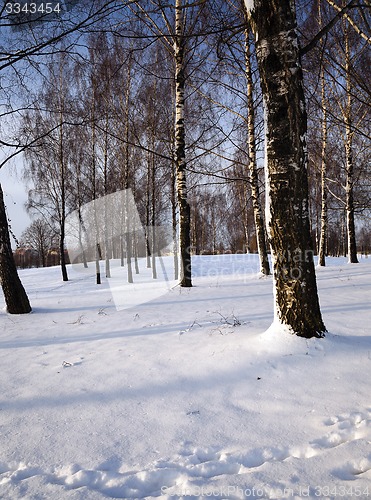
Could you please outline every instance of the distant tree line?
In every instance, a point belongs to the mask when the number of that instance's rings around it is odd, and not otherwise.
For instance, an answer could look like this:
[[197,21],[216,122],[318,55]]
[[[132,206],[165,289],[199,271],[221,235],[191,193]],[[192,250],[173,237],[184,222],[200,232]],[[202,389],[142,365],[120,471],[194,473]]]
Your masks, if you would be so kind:
[[[23,115],[22,132],[36,143],[26,151],[26,175],[35,187],[30,190],[29,208],[39,212],[62,233],[64,216],[86,202],[125,187],[133,190],[145,226],[173,219],[173,224],[179,223],[175,190],[175,94],[173,73],[176,65],[171,46],[175,31],[169,28],[173,8],[159,4],[151,15],[143,2],[134,4],[123,28],[114,32],[98,30],[84,39],[84,46],[71,53],[62,48],[44,64],[39,89],[31,94],[34,105]],[[255,112],[253,133],[256,146],[257,177],[262,206],[264,201],[262,102],[254,55],[250,55],[251,63],[252,107],[249,111],[246,54],[252,43],[246,30],[233,28],[243,25],[244,14],[243,5],[223,6],[215,4],[191,8],[195,22],[188,21],[185,48],[187,55],[184,121],[186,133],[185,154],[190,212],[190,240],[193,253],[210,253],[228,251],[257,251],[257,243],[249,153],[246,145],[249,139],[249,117]],[[323,189],[326,193],[326,255],[348,254],[349,232],[356,234],[360,249],[367,253],[370,206],[369,161],[369,64],[369,44],[345,19],[304,58],[309,119],[309,185],[312,234],[319,252],[323,225]],[[310,10],[298,9],[303,21],[301,27],[302,44],[328,22],[335,10],[329,2],[310,3]],[[363,26],[362,15],[351,13],[358,26]],[[353,214],[354,223],[349,225],[349,211]],[[346,153],[351,140],[352,154]],[[326,119],[326,138],[322,135]],[[321,173],[325,162],[326,174]],[[162,18],[169,20],[161,26]]]

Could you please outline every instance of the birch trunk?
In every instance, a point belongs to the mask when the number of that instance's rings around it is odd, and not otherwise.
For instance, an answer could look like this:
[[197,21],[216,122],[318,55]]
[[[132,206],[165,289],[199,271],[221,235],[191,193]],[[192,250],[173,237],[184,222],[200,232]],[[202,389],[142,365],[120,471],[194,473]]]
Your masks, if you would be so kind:
[[109,239],[108,230],[108,216],[113,214],[107,214],[107,206],[106,197],[108,194],[108,133],[109,119],[107,110],[106,114],[105,125],[104,148],[104,166],[103,170],[104,176],[104,192],[105,196],[104,207],[104,244],[105,264],[105,268],[106,278],[111,278],[110,260],[111,254],[111,247]]
[[327,184],[326,180],[327,174],[327,160],[326,156],[327,152],[327,137],[328,133],[327,128],[327,108],[325,92],[325,80],[324,69],[321,70],[321,93],[322,115],[322,139],[321,162],[321,228],[319,248],[318,264],[321,266],[325,266],[325,260],[327,248],[327,235],[328,215],[327,192]]
[[[156,161],[154,153],[156,146],[155,142],[156,126],[156,113],[153,105],[151,112],[150,145],[152,151],[148,153],[148,164],[150,183],[150,187],[148,184],[148,190],[150,190],[151,206],[150,205],[151,217],[151,256],[152,278],[157,280],[156,253],[156,227],[155,229],[156,221],[156,209],[157,211],[156,202]],[[157,94],[157,81],[154,79],[152,90],[154,98]],[[156,64],[158,64],[158,52],[156,55]]]
[[156,182],[155,169],[155,160],[152,154],[152,162],[151,160],[152,168],[152,218],[151,222],[152,240],[152,249],[151,253],[152,263],[152,278],[157,279],[156,255],[156,248],[157,244],[156,239],[156,230],[155,226],[156,220],[156,185],[155,180]]
[[79,243],[84,268],[88,268],[88,265],[86,255],[85,248],[83,244],[83,235],[86,236],[86,228],[85,228],[81,210],[82,204],[82,199],[80,183],[81,183],[81,173],[80,164],[78,161],[77,174],[77,180],[76,187],[77,191],[78,213],[79,223],[78,225]]
[[146,197],[146,221],[145,234],[146,256],[146,268],[149,269],[151,268],[151,259],[150,236],[150,209],[151,205],[150,194],[150,188],[151,178],[150,180],[151,171],[148,163],[147,168],[147,174]]
[[133,237],[133,247],[134,261],[135,273],[136,275],[140,274],[139,264],[138,257],[138,235],[136,230],[134,230]]
[[[93,90],[92,115],[92,190],[93,200],[95,200],[97,195],[96,190],[96,140],[95,117],[95,93]],[[101,284],[100,262],[100,258],[99,239],[100,238],[97,218],[96,209],[96,205],[94,202],[94,220],[95,242],[95,257],[96,279],[96,284]],[[95,83],[93,79],[93,87]]]
[[355,231],[354,208],[354,176],[353,153],[353,141],[352,118],[352,87],[350,75],[351,65],[351,57],[349,43],[349,36],[347,31],[345,36],[346,78],[347,103],[345,111],[345,124],[346,140],[345,144],[346,162],[346,209],[347,231],[348,255],[349,263],[358,263]]
[[59,242],[60,252],[60,260],[62,276],[63,281],[68,281],[68,276],[66,264],[66,258],[64,249],[65,245],[65,231],[66,209],[66,184],[65,186],[66,179],[64,151],[63,117],[64,107],[63,95],[62,76],[60,76],[61,84],[61,106],[60,117],[59,140],[59,161],[60,175],[61,189],[60,212],[59,216],[60,220],[60,238]]
[[[125,140],[124,163],[123,168],[124,168],[122,184],[125,190],[129,190],[130,151],[129,141],[130,133],[129,115],[131,92],[131,85],[132,77],[131,73],[132,67],[132,52],[130,52],[127,71],[126,91],[125,98]],[[124,212],[124,216],[126,232],[125,239],[127,271],[127,279],[128,283],[133,283],[132,256],[132,243],[131,222],[129,218],[127,203],[125,203]]]
[[182,32],[183,26],[183,11],[182,0],[176,0],[175,7],[175,38],[174,42],[175,64],[175,85],[176,105],[175,128],[175,150],[176,172],[176,180],[179,209],[179,243],[180,265],[180,286],[185,287],[192,287],[191,271],[190,206],[187,199],[186,169],[185,152],[185,135],[184,116],[185,94],[185,39]]
[[179,262],[178,257],[177,234],[177,222],[176,199],[176,190],[175,169],[172,164],[171,179],[171,201],[172,223],[172,230],[173,250],[174,272],[174,279],[178,281],[179,275]]
[[[255,115],[253,93],[253,82],[251,66],[251,59],[249,37],[249,30],[246,28],[245,33],[246,77],[247,81],[248,131],[248,145],[249,169],[253,207],[258,251],[260,262],[261,272],[265,275],[270,275],[270,268],[268,258],[266,242],[263,216],[260,199],[259,182],[257,168],[255,130]],[[247,240],[247,249],[248,247],[248,238]]]
[[[121,234],[120,237],[120,266],[123,267],[125,266],[125,248],[124,239],[124,235]],[[121,220],[123,220],[123,216],[121,212],[120,214]]]
[[0,183],[0,280],[6,304],[7,312],[11,314],[25,314],[31,312],[31,308],[28,297],[18,275],[16,266],[13,255],[9,234],[9,229],[4,200],[2,188]]
[[127,272],[127,279],[128,283],[133,283],[132,259],[132,235],[130,231],[130,223],[126,217],[127,223],[126,222],[127,230],[125,237],[126,247],[126,252]]
[[306,138],[307,120],[301,66],[294,8],[291,0],[256,0],[252,6],[247,2],[250,19],[255,36],[258,63],[265,106],[267,198],[269,203],[267,207],[267,219],[274,271],[275,320],[288,328],[291,333],[307,338],[324,336],[325,328],[321,315],[318,298],[309,220]]

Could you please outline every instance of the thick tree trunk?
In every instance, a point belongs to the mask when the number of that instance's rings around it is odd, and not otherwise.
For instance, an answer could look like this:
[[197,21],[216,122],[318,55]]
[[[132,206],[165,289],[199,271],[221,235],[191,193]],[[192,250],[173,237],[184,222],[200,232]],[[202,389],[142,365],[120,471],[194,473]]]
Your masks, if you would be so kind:
[[325,266],[325,260],[327,248],[327,230],[328,216],[327,193],[327,183],[326,179],[327,173],[327,124],[327,108],[325,92],[325,80],[324,71],[322,68],[321,83],[322,88],[321,92],[322,108],[322,140],[321,163],[321,228],[318,261],[319,266]]
[[247,5],[255,37],[258,63],[265,106],[267,197],[267,221],[274,268],[275,315],[276,321],[288,327],[289,331],[303,337],[322,337],[326,331],[321,315],[318,298],[309,221],[306,138],[307,120],[295,16],[292,2],[288,0],[255,0],[253,5]]
[[10,314],[25,314],[31,312],[31,307],[27,295],[19,277],[13,255],[9,234],[9,230],[6,212],[1,184],[0,185],[0,281],[3,291],[7,309]]
[[185,128],[184,124],[185,82],[184,64],[185,46],[185,39],[182,33],[183,27],[182,4],[182,0],[176,0],[175,11],[175,29],[176,33],[174,46],[176,66],[175,73],[176,108],[175,125],[175,147],[177,183],[177,190],[179,209],[179,231],[180,275],[180,286],[185,287],[192,287],[191,269],[190,208],[187,198],[186,167],[185,156]]
[[268,258],[266,242],[263,216],[260,199],[259,184],[256,155],[255,136],[255,116],[253,92],[253,82],[251,66],[251,60],[249,36],[249,30],[245,29],[246,61],[247,96],[248,116],[248,143],[249,169],[253,208],[258,251],[260,260],[261,272],[265,275],[270,275],[270,268]]

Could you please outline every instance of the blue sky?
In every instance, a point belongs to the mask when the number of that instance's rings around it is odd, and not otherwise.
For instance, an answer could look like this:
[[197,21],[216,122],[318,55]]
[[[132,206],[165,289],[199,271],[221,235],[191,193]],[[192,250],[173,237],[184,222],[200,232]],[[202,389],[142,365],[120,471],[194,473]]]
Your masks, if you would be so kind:
[[[6,205],[8,216],[11,221],[11,227],[17,238],[19,239],[23,231],[27,228],[31,221],[29,216],[25,210],[24,205],[27,199],[27,190],[25,185],[20,176],[20,167],[14,167],[14,165],[6,165],[0,169],[0,180],[4,194],[4,200]],[[14,247],[14,242],[11,243]]]

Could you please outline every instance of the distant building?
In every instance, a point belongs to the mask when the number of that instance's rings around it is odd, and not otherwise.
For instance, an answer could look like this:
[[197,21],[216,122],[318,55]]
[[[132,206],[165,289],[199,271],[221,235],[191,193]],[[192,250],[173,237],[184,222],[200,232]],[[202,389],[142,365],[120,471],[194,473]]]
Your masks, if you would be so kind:
[[[22,269],[27,268],[38,267],[42,267],[43,263],[42,259],[38,251],[32,248],[27,248],[21,247],[16,249],[13,253],[14,259],[17,267]],[[46,267],[55,266],[60,264],[60,253],[58,247],[51,247],[46,254],[45,263]],[[69,258],[67,250],[65,250],[65,254],[66,262],[69,263]]]
[[13,252],[15,263],[18,268],[23,268],[40,267],[41,261],[39,254],[36,249],[30,248],[18,248]]

